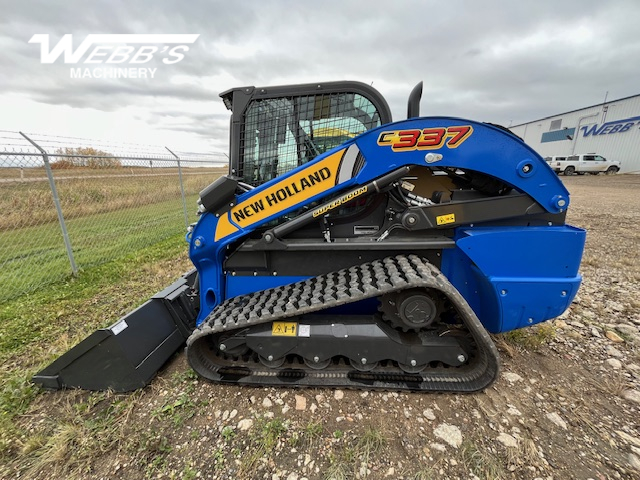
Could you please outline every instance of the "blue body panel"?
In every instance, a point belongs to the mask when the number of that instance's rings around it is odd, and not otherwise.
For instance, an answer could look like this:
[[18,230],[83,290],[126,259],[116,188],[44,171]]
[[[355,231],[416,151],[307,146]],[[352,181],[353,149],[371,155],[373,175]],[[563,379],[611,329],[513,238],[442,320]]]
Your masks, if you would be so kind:
[[456,248],[443,250],[441,269],[472,307],[485,327],[492,333],[504,332],[541,322],[558,316],[568,307],[575,296],[582,278],[578,273],[586,236],[585,230],[566,225],[559,227],[491,227],[459,228],[456,234]]
[[251,293],[257,291],[293,283],[306,279],[308,277],[290,276],[257,276],[253,277],[243,276],[235,276],[227,275],[226,280],[226,291],[228,298]]
[[[321,192],[276,212],[242,228],[228,211],[225,221],[234,231],[216,241],[214,236],[219,220],[211,213],[202,214],[192,233],[189,254],[199,273],[201,292],[201,307],[197,323],[201,323],[216,306],[227,298],[301,280],[297,277],[225,277],[222,266],[228,248],[262,225],[304,205],[366,183],[405,165],[429,166],[426,154],[442,155],[432,165],[473,170],[498,178],[530,196],[550,213],[564,212],[569,203],[569,193],[553,171],[539,155],[513,134],[490,125],[449,117],[410,118],[371,130],[285,174],[237,197],[236,205],[250,204],[272,186],[287,185],[287,180],[301,173],[312,172],[315,165],[355,144],[365,159],[364,167],[354,176],[337,180]],[[509,330],[557,316],[569,305],[581,281],[577,271],[584,246],[585,232],[569,226],[557,227],[457,227],[456,236],[457,248],[443,251],[442,270],[468,301],[488,330],[496,332]],[[457,126],[471,126],[471,133],[457,145],[451,146],[445,142],[438,148],[395,150],[379,140],[387,133]]]

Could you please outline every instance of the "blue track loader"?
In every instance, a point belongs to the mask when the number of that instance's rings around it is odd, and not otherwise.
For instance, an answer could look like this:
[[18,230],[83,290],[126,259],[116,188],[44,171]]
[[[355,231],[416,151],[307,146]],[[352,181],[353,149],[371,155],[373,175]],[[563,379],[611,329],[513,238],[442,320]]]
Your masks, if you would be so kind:
[[543,158],[505,127],[452,117],[419,117],[422,83],[410,93],[407,119],[393,123],[387,102],[373,87],[357,82],[332,82],[294,86],[235,88],[220,94],[231,114],[229,172],[202,190],[198,204],[199,220],[188,229],[189,254],[195,268],[133,312],[84,340],[34,377],[35,382],[49,388],[74,387],[126,391],[145,386],[172,354],[185,345],[189,364],[201,376],[214,382],[248,385],[403,389],[419,391],[474,392],[488,387],[499,374],[499,355],[489,334],[528,327],[560,315],[569,306],[582,281],[578,271],[585,243],[585,231],[564,223],[570,194]]

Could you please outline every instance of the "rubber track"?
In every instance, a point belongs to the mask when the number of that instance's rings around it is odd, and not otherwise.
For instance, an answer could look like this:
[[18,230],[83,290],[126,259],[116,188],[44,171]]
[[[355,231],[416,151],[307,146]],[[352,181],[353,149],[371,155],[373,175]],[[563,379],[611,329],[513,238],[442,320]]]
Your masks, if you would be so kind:
[[[499,361],[497,349],[477,317],[464,298],[440,271],[426,260],[414,255],[399,255],[333,272],[291,284],[229,299],[218,306],[192,334],[187,341],[187,358],[193,369],[203,377],[216,382],[276,386],[302,386],[398,389],[426,391],[471,392],[482,390],[492,384],[499,374]],[[261,365],[257,369],[251,365],[231,367],[217,364],[207,338],[220,333],[297,316],[406,289],[424,287],[436,289],[444,293],[454,306],[475,342],[477,350],[469,364],[459,367],[426,370],[417,374],[408,374],[398,369],[391,371],[386,367],[366,373],[347,368],[314,370],[303,365],[292,368],[269,369]]]

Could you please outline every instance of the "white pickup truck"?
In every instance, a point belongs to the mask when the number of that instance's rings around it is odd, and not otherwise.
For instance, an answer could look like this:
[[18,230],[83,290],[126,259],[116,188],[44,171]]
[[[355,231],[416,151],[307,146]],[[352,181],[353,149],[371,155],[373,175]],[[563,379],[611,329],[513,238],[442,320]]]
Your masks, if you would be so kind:
[[597,175],[601,172],[608,174],[616,174],[620,169],[621,162],[617,161],[610,161],[601,155],[593,154],[578,154],[580,155],[560,156],[546,157],[545,160],[557,174],[562,173],[565,175],[571,175],[575,173],[582,175],[586,173]]

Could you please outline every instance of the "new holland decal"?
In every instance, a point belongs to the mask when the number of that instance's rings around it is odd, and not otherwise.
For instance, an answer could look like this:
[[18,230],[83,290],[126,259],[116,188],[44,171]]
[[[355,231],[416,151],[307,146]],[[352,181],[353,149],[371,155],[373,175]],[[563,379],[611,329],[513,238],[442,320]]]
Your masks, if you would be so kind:
[[437,127],[421,129],[412,129],[388,131],[381,132],[376,143],[380,146],[391,146],[393,152],[419,150],[435,150],[444,147],[451,149],[456,148],[462,144],[473,132],[473,127],[469,125],[462,126]]
[[240,224],[249,218],[265,210],[265,206],[272,207],[282,202],[286,202],[287,199],[296,195],[332,177],[332,173],[329,168],[323,167],[304,176],[295,178],[291,182],[276,190],[267,194],[245,206],[232,211],[234,222]]
[[294,206],[331,188],[337,184],[339,166],[345,150],[343,149],[304,169],[294,175],[285,178],[235,206],[228,213],[220,216],[216,229],[214,238],[215,242],[237,231],[237,227],[246,228],[262,220],[269,218],[290,207]]

